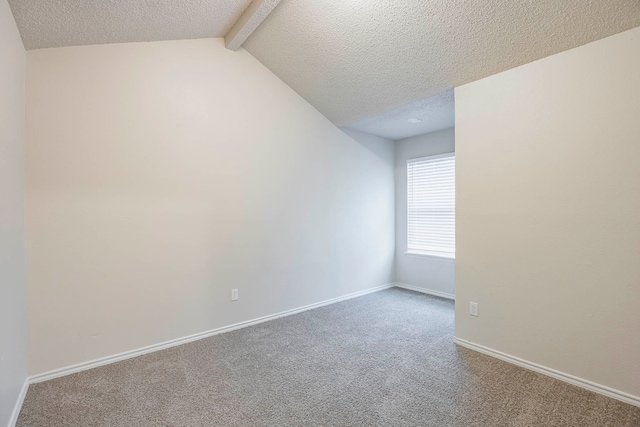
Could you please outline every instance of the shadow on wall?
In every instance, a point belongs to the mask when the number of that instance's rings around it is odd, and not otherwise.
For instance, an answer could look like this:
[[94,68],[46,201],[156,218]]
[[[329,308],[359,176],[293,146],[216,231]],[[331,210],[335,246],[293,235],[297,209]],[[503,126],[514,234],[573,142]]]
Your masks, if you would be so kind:
[[383,161],[388,164],[390,159],[391,161],[390,165],[393,165],[394,153],[395,148],[394,145],[394,141],[389,139],[359,131],[345,128],[340,128],[345,134],[375,155]]

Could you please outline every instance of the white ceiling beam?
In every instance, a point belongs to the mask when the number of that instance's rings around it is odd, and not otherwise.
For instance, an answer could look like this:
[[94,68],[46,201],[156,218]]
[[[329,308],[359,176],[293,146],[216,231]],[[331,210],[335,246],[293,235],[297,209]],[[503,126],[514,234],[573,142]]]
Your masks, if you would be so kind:
[[253,0],[253,1],[225,37],[225,42],[226,48],[234,51],[238,50],[247,39],[251,35],[278,4],[282,0]]

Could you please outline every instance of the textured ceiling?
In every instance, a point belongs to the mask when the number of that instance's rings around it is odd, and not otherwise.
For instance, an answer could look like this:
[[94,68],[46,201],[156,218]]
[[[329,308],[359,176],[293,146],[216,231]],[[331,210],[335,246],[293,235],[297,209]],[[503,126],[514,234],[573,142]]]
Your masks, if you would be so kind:
[[[437,96],[429,101],[425,99],[449,89],[640,25],[640,0],[283,0],[244,44],[246,49],[336,124],[347,125],[379,134],[400,135],[400,123],[409,111],[430,110],[432,117],[421,124],[427,129],[446,117],[451,108]],[[26,49],[65,46],[140,41],[223,37],[247,8],[252,0],[9,0]],[[412,132],[418,128],[414,125],[402,132]]]
[[[358,130],[393,140],[397,140],[452,127],[454,126],[454,90],[448,90],[430,97],[421,99],[350,124],[344,128]],[[419,119],[420,123],[410,123],[408,119]]]
[[343,125],[546,56],[572,48],[640,25],[640,0],[283,0],[280,4],[243,45],[246,49],[336,124]]
[[26,49],[124,42],[189,39],[215,37],[223,37],[250,4],[252,0],[8,0],[13,12]]

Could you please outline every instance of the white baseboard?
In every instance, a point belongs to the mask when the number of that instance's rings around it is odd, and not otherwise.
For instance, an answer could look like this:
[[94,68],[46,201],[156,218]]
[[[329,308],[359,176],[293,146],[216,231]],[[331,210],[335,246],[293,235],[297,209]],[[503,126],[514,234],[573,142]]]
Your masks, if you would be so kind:
[[161,350],[235,330],[309,310],[384,290],[393,287],[392,283],[348,294],[320,302],[281,312],[218,328],[137,349],[57,369],[29,377],[29,383],[37,383],[68,375],[82,371],[105,365]]
[[25,398],[28,390],[29,384],[29,379],[27,378],[24,382],[17,400],[14,407],[11,417],[10,416],[8,427],[15,427]]
[[448,299],[455,300],[455,295],[439,291],[432,290],[418,287],[402,283],[397,282],[394,284],[396,288],[397,287],[405,289],[419,292]]
[[454,337],[454,343],[463,347],[471,349],[524,368],[543,374],[565,382],[588,390],[629,404],[640,407],[640,397],[599,384],[550,368],[477,344],[471,342],[460,338]]

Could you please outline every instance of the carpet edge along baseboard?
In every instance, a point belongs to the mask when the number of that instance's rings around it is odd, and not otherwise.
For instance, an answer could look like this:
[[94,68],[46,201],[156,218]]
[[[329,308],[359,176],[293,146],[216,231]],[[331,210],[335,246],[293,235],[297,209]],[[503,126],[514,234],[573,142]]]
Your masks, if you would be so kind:
[[562,381],[582,388],[626,403],[640,407],[640,397],[600,384],[538,364],[474,343],[454,336],[454,343],[461,346],[487,355],[521,367]]
[[287,316],[354,298],[394,287],[395,283],[386,284],[347,294],[341,296],[272,314],[213,329],[151,345],[95,359],[33,375],[28,378],[28,382],[32,384],[46,381],[83,371],[158,351],[239,329]]

